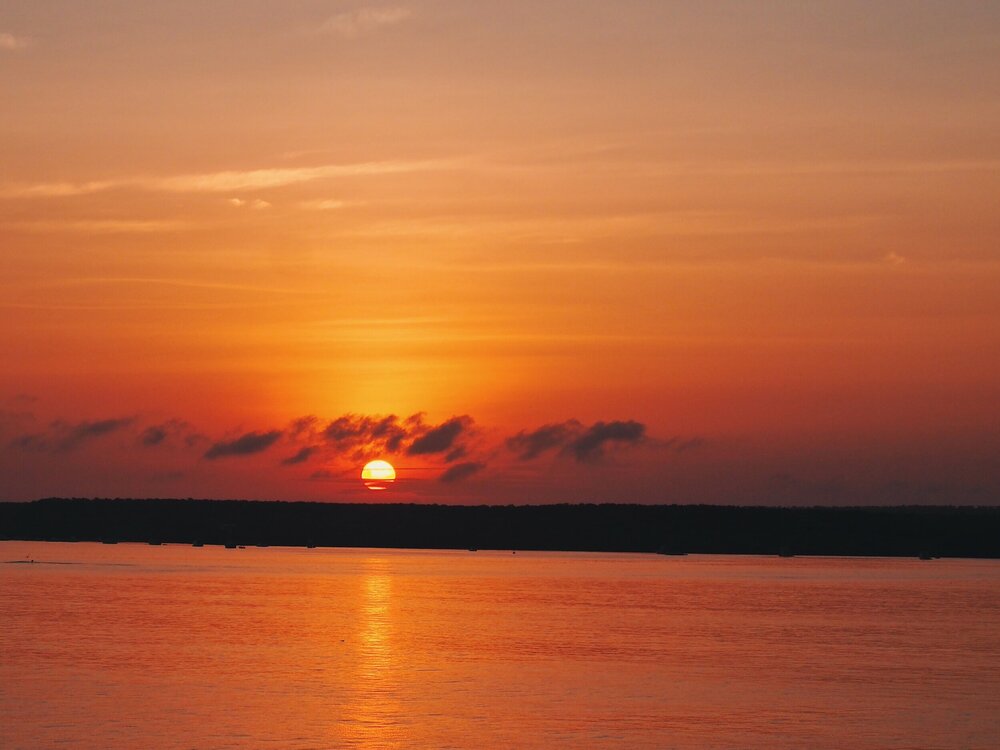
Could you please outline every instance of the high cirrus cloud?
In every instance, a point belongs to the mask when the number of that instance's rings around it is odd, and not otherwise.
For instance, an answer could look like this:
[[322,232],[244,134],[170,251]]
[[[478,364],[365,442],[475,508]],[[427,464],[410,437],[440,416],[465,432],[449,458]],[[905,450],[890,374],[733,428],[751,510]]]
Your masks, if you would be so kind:
[[30,41],[27,37],[20,36],[7,32],[0,32],[0,50],[9,51],[17,51],[25,49],[30,45]]
[[253,432],[247,433],[232,441],[220,441],[212,445],[204,455],[206,459],[212,460],[224,457],[245,456],[259,453],[269,448],[284,434],[278,430],[273,430],[268,432]]
[[592,463],[602,458],[608,445],[636,445],[646,440],[646,429],[644,424],[633,420],[604,422],[599,421],[587,428],[577,420],[569,420],[564,422],[545,425],[532,431],[522,431],[506,440],[506,447],[522,461],[532,460],[548,452],[558,450],[561,454],[573,456],[579,462]]
[[62,198],[93,194],[111,190],[130,189],[176,193],[221,193],[271,189],[326,179],[385,175],[445,169],[454,166],[457,162],[450,160],[420,160],[416,161],[383,161],[331,164],[297,167],[266,167],[254,169],[182,174],[169,176],[127,177],[100,181],[42,183],[0,186],[0,198]]
[[405,21],[412,16],[412,12],[407,8],[399,6],[383,6],[381,7],[364,7],[336,14],[326,19],[317,29],[317,33],[334,35],[346,38],[352,38],[375,30],[381,27],[396,25]]

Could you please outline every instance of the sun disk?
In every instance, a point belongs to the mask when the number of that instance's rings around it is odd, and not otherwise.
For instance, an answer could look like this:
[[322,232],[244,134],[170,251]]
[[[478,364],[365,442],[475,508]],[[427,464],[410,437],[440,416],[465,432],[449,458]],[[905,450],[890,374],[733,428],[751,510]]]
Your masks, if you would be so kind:
[[361,477],[364,482],[366,487],[371,490],[384,490],[388,488],[388,485],[395,481],[396,475],[394,467],[386,461],[382,460],[375,460],[366,464],[362,470]]

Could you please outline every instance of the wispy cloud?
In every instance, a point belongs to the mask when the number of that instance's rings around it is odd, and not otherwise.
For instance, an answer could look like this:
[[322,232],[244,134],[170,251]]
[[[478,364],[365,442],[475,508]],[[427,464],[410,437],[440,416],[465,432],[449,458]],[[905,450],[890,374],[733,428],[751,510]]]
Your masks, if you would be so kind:
[[280,465],[289,466],[305,463],[316,452],[317,448],[314,446],[307,446],[302,448],[294,454],[282,460]]
[[550,450],[563,446],[582,430],[582,425],[576,420],[569,420],[568,422],[545,425],[533,431],[522,431],[516,435],[507,439],[506,444],[509,449],[517,454],[521,460],[531,460]]
[[19,185],[7,186],[0,190],[0,197],[21,198],[33,198],[70,197],[95,193],[119,187],[127,183],[123,181],[89,181],[77,183],[66,182],[39,183],[31,185]]
[[[464,432],[468,432],[473,420],[467,414],[459,417],[455,417],[439,425],[428,430],[412,442],[407,451],[409,455],[421,455],[441,453],[452,450],[459,436]],[[464,454],[464,452],[453,457],[457,458]]]
[[272,207],[272,203],[259,199],[243,199],[234,197],[227,200],[228,204],[236,208],[249,208],[253,210],[264,210]]
[[339,36],[345,38],[352,38],[372,31],[381,27],[396,25],[412,17],[412,10],[399,6],[384,6],[382,7],[366,7],[340,13],[328,18],[317,27],[316,32],[320,34],[327,34]]
[[411,434],[425,429],[422,414],[415,414],[405,420],[401,420],[396,415],[382,416],[363,416],[351,414],[345,414],[331,421],[322,431],[322,438],[333,445],[338,453],[352,453],[359,457],[378,452],[395,453],[399,451],[403,443]]
[[146,447],[153,447],[159,445],[165,441],[168,436],[167,430],[160,426],[150,426],[143,431],[139,437],[139,443]]
[[604,446],[609,443],[636,444],[642,441],[645,436],[645,424],[630,420],[627,421],[597,422],[569,444],[568,448],[578,461],[587,462],[596,461],[604,455]]
[[173,192],[221,192],[273,188],[330,178],[390,174],[438,169],[444,165],[439,161],[382,161],[350,164],[333,164],[310,167],[288,168],[268,168],[249,170],[239,170],[183,175],[139,181],[138,185],[143,188]]
[[[22,185],[7,185],[0,188],[0,198],[54,198],[86,195],[116,189],[134,189],[180,193],[219,193],[278,188],[322,179],[382,175],[438,170],[455,166],[455,160],[391,160],[343,164],[330,164],[307,167],[287,168],[267,168],[184,174],[170,176],[121,178],[97,181],[71,182],[53,182]],[[235,197],[228,199],[232,205],[255,204]]]
[[30,232],[67,232],[91,234],[143,234],[175,231],[191,229],[193,225],[179,221],[157,220],[102,219],[100,220],[59,220],[13,223],[6,225],[10,229],[19,229]]
[[69,452],[85,442],[114,433],[134,423],[134,418],[114,418],[95,421],[85,421],[74,424],[59,421],[52,423],[46,431],[18,436],[11,442],[11,446],[22,450],[42,452]]
[[304,201],[299,203],[299,207],[306,210],[317,211],[329,211],[342,209],[354,204],[345,201],[332,199],[318,200]]
[[189,424],[182,420],[172,419],[165,422],[148,426],[137,436],[137,444],[146,448],[152,448],[174,443],[184,442],[189,448],[196,443],[198,437]]
[[485,468],[485,464],[480,462],[466,462],[451,466],[439,476],[439,481],[445,483],[452,483],[461,481],[481,471]]
[[271,446],[284,434],[276,429],[265,433],[249,432],[232,441],[221,441],[213,444],[203,457],[210,460],[226,457],[250,455],[264,451]]
[[273,287],[269,286],[207,281],[195,279],[155,277],[78,277],[48,279],[32,286],[47,287],[81,286],[98,285],[124,285],[143,284],[169,286],[185,288],[213,290],[226,290],[235,291],[277,293],[302,296],[302,290],[286,287]]
[[18,36],[8,32],[0,32],[0,50],[9,51],[17,51],[25,49],[31,45],[31,40],[26,37]]
[[561,455],[570,455],[580,462],[591,463],[599,461],[603,456],[608,445],[636,445],[646,440],[646,428],[644,424],[632,420],[607,422],[599,421],[587,428],[576,419],[560,423],[545,425],[533,431],[522,431],[506,440],[506,447],[524,461],[532,460],[551,450],[560,449]]

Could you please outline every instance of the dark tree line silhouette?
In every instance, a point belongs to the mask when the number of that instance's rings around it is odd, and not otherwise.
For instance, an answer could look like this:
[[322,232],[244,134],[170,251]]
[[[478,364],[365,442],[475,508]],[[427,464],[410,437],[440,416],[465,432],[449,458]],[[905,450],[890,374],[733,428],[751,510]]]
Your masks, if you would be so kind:
[[1000,507],[753,507],[690,505],[573,504],[525,506],[471,506],[144,499],[51,499],[25,503],[0,503],[0,540],[105,541],[199,544],[593,551],[683,553],[1000,557]]

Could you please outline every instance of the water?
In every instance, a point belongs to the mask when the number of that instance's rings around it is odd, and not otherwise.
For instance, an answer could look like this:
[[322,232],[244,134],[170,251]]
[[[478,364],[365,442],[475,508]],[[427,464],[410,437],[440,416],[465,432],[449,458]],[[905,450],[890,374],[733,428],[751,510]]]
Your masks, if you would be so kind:
[[0,564],[0,748],[493,748],[1000,748],[1000,561],[719,557],[538,553],[204,548],[0,542],[0,561],[37,560],[34,564]]

